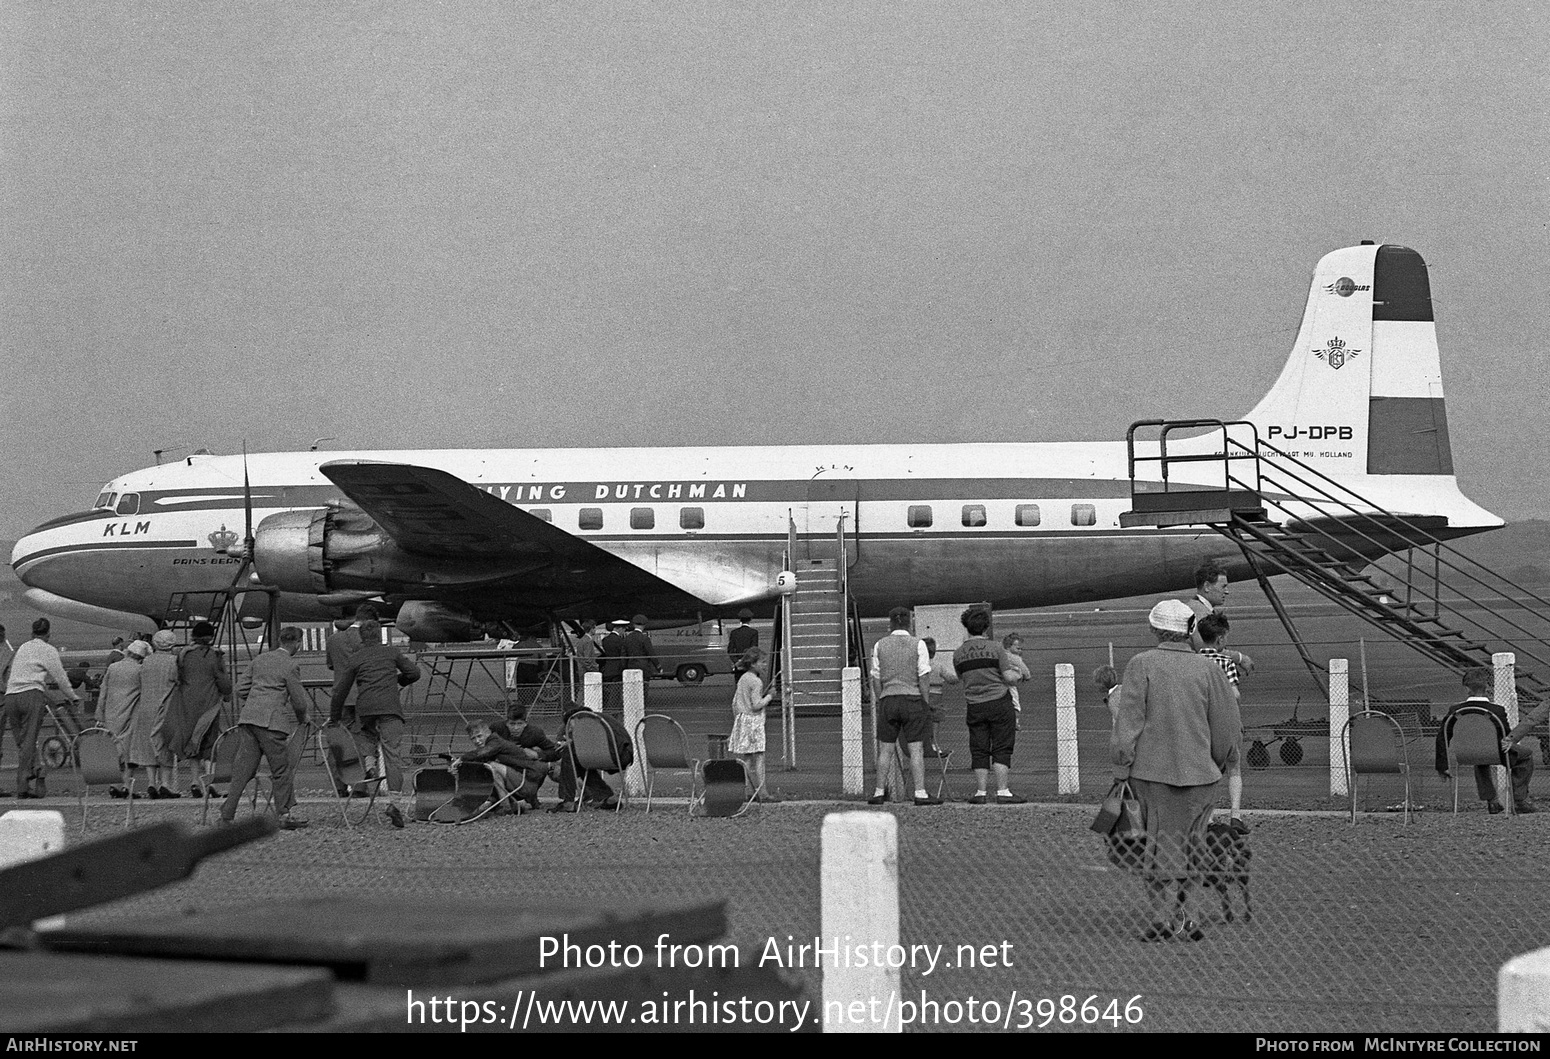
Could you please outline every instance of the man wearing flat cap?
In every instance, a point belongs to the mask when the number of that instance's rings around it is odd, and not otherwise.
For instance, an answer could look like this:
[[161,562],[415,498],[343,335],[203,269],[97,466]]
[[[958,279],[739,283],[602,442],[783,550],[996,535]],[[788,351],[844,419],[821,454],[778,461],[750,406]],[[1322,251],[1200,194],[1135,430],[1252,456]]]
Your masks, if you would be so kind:
[[741,623],[729,633],[726,646],[728,655],[735,666],[747,650],[758,645],[759,633],[750,623],[754,614],[749,608],[743,608],[737,613]]
[[1202,840],[1215,806],[1218,780],[1238,758],[1242,719],[1230,681],[1220,667],[1191,649],[1194,613],[1185,602],[1171,599],[1156,604],[1148,618],[1158,646],[1133,656],[1123,674],[1111,740],[1111,758],[1115,780],[1128,780],[1140,806],[1148,843],[1144,863],[1134,866],[1147,881],[1152,921],[1142,940],[1199,940],[1203,933],[1188,914],[1187,899],[1192,883],[1188,853],[1191,840]]

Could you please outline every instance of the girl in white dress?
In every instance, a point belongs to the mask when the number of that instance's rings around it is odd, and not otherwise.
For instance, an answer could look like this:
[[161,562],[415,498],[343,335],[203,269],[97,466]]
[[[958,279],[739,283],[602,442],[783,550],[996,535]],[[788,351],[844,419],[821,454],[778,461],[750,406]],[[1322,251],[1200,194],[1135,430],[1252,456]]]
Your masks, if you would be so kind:
[[779,800],[765,791],[765,769],[764,765],[766,708],[773,698],[773,692],[766,693],[758,668],[766,654],[759,648],[751,647],[743,655],[737,667],[740,672],[732,705],[734,714],[733,723],[728,743],[728,751],[743,764],[756,799],[762,803]]

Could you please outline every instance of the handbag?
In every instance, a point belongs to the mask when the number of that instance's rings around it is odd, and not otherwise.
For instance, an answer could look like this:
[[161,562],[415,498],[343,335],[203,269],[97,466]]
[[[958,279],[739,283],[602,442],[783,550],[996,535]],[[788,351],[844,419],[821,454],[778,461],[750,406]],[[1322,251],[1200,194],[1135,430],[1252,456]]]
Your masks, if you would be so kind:
[[1098,814],[1091,826],[1094,831],[1106,836],[1108,857],[1117,867],[1134,874],[1140,874],[1146,870],[1147,837],[1142,821],[1141,805],[1127,779],[1116,781],[1102,803]]

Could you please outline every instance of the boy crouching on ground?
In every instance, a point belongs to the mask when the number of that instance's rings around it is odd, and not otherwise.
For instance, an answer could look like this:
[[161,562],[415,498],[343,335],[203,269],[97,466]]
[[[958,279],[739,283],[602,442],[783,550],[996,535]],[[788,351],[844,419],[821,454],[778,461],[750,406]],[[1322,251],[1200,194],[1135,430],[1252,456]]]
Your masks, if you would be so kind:
[[[524,803],[530,809],[538,809],[538,791],[548,772],[548,762],[558,756],[559,749],[538,729],[526,726],[524,719],[513,722],[536,736],[533,740],[521,740],[524,732],[514,733],[506,723],[498,722],[494,725],[482,721],[469,724],[466,730],[477,747],[458,758],[460,762],[484,763],[490,769],[496,790],[496,800],[505,804],[503,811],[518,813]],[[532,746],[521,745],[530,741]]]

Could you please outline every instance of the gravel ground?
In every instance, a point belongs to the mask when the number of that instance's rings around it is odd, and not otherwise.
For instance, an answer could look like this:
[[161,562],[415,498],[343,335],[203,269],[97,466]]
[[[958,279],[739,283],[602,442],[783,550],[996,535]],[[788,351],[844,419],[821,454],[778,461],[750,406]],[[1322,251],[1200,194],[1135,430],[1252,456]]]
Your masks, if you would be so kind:
[[[903,941],[943,946],[944,966],[903,970],[902,997],[939,1003],[995,1002],[998,1020],[1060,1027],[1061,996],[1074,996],[1079,1026],[1081,1001],[1135,1003],[1141,1029],[1265,1031],[1488,1031],[1495,1028],[1495,974],[1506,958],[1550,943],[1539,897],[1550,827],[1547,817],[1422,814],[1407,828],[1397,815],[1366,817],[1352,828],[1343,816],[1263,814],[1253,817],[1253,922],[1223,923],[1215,896],[1196,905],[1208,933],[1204,942],[1143,945],[1140,883],[1109,866],[1101,842],[1085,828],[1093,809],[1086,806],[898,808]],[[682,807],[491,819],[466,827],[414,824],[399,832],[376,821],[346,829],[333,805],[319,799],[305,806],[314,826],[212,858],[187,882],[72,917],[81,923],[341,892],[487,898],[491,907],[551,900],[610,903],[647,900],[723,899],[746,966],[775,944],[812,939],[819,927],[819,828],[834,804],[792,803],[762,807],[745,820],[689,819]],[[142,802],[139,819],[197,820],[197,805]],[[930,1008],[926,1017],[940,1028],[970,1029],[964,1007]],[[968,968],[959,957],[959,945],[998,948],[997,966]],[[89,834],[109,834],[121,821],[121,802],[95,810]],[[792,971],[818,997],[819,975],[810,967]]]

